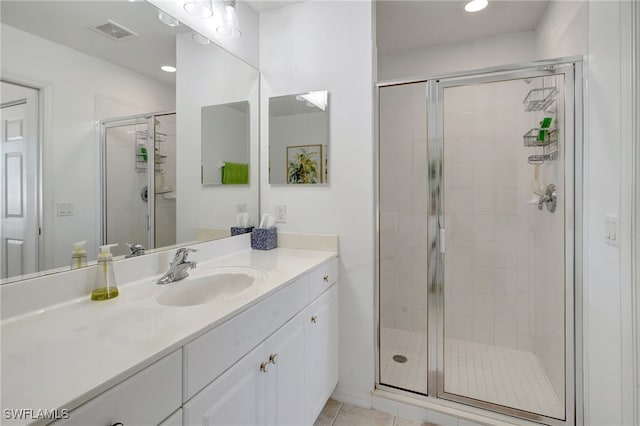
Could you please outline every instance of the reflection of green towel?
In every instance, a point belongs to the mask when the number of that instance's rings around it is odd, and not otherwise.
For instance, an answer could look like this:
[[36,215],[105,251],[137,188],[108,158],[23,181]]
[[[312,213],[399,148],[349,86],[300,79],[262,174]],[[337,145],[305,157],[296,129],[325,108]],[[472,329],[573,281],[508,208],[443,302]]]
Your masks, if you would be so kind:
[[225,162],[225,164],[222,168],[222,184],[248,184],[249,170],[248,164],[244,163],[235,163]]

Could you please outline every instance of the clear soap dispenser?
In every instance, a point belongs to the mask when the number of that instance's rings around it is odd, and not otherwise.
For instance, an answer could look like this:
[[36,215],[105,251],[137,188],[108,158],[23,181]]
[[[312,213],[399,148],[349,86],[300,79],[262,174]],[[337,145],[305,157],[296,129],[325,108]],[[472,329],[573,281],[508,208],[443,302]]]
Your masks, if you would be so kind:
[[116,283],[113,266],[113,257],[110,251],[111,247],[117,246],[119,244],[109,244],[107,245],[100,246],[100,252],[97,259],[95,285],[95,287],[91,294],[91,300],[105,300],[112,299],[118,296],[119,292]]
[[84,244],[86,243],[86,240],[82,241],[76,242],[74,244],[75,248],[72,253],[71,264],[71,269],[76,269],[81,268],[87,266],[87,254],[84,248]]

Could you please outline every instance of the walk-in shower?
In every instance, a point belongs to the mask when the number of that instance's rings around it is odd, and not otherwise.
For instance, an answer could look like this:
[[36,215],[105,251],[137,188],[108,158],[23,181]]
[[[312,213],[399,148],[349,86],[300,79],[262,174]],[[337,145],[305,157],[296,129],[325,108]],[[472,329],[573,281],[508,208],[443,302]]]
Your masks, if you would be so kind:
[[117,255],[130,253],[126,243],[139,243],[144,245],[147,249],[175,245],[176,241],[176,194],[175,190],[176,168],[176,113],[164,113],[122,118],[100,122],[101,168],[101,177],[102,187],[101,202],[102,244],[119,243],[112,251]]
[[576,223],[580,202],[576,160],[579,156],[580,93],[581,75],[580,62],[550,62],[507,70],[378,84],[378,136],[379,358],[378,387],[397,392],[411,392],[415,397],[445,399],[549,424],[575,423],[575,349],[576,251]]

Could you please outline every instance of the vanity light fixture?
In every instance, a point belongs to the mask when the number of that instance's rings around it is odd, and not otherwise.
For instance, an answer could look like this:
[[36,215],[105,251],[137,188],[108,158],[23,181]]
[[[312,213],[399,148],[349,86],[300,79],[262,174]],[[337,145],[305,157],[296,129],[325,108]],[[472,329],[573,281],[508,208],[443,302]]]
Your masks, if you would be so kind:
[[228,38],[236,38],[240,36],[241,32],[239,28],[238,18],[236,8],[237,4],[236,0],[224,0],[225,16],[223,17],[221,25],[218,26],[216,30],[218,33]]
[[162,70],[169,73],[174,73],[176,72],[176,68],[172,66],[168,65],[163,65],[162,67],[161,65],[161,70]]
[[187,13],[194,16],[202,18],[209,18],[213,16],[213,11],[212,0],[185,0],[183,7]]
[[488,0],[471,0],[464,7],[466,11],[471,13],[480,11],[487,7],[488,3]]
[[209,39],[194,31],[193,33],[192,31],[192,39],[197,43],[202,45],[206,45],[210,44],[211,41]]
[[159,20],[163,23],[171,27],[176,27],[180,25],[180,22],[176,19],[162,11],[159,10],[157,15]]

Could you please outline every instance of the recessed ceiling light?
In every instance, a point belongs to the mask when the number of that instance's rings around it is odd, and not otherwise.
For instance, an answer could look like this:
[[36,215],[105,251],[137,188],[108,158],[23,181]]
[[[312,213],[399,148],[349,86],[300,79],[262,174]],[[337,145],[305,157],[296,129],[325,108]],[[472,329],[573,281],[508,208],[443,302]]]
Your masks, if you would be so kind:
[[163,65],[162,67],[161,65],[161,70],[162,70],[169,73],[174,73],[176,72],[176,68],[172,66],[167,65]]
[[488,0],[473,0],[468,2],[465,6],[465,10],[468,12],[477,12],[482,10],[487,7],[488,3]]

